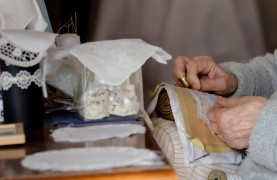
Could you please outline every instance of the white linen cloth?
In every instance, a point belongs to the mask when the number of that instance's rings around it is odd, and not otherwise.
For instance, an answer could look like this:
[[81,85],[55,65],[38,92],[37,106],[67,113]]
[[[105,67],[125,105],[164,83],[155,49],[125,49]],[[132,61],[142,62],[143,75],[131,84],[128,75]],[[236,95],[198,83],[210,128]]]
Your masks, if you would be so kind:
[[108,124],[104,125],[89,126],[83,127],[69,127],[59,128],[55,130],[51,133],[51,136],[55,142],[60,142],[64,141],[69,142],[77,142],[94,141],[113,138],[117,137],[118,138],[122,138],[127,137],[133,134],[144,134],[146,130],[144,126],[135,124]]
[[0,30],[7,29],[28,29],[38,31],[43,31],[46,29],[47,25],[42,15],[36,0],[1,0],[0,3]]
[[51,33],[35,31],[31,30],[2,30],[0,33],[0,47],[1,45],[0,54],[0,58],[8,63],[18,66],[25,67],[29,67],[34,65],[40,62],[47,54],[46,52],[49,47],[54,46],[56,35]]
[[125,147],[100,147],[90,148],[72,148],[57,150],[51,150],[35,153],[27,156],[21,161],[21,165],[26,168],[33,170],[48,171],[46,170],[57,171],[79,171],[94,170],[116,168],[120,167],[135,166],[151,165],[155,164],[162,163],[159,156],[154,152],[148,149],[141,148]]
[[133,83],[139,82],[131,82],[130,77],[134,72],[138,71],[147,60],[151,58],[160,63],[166,64],[172,57],[165,51],[159,47],[151,45],[139,39],[119,39],[117,40],[110,40],[78,44],[71,46],[57,48],[49,51],[48,61],[44,62],[45,72],[44,77],[47,77],[47,82],[58,89],[75,98],[75,102],[79,102],[78,106],[80,114],[87,120],[100,119],[111,115],[109,114],[123,116],[134,115],[138,113],[140,105],[138,99],[136,88]]
[[[76,84],[76,81],[80,68],[77,62],[81,63],[93,73],[94,73],[98,81],[103,84],[115,86],[119,85],[129,78],[129,76],[140,68],[151,57],[159,63],[165,64],[173,57],[160,47],[151,45],[139,39],[119,39],[117,40],[110,40],[91,42],[82,44],[78,44],[68,47],[51,49],[48,54],[49,56],[47,61],[45,61],[45,76],[51,77],[47,79],[51,85],[60,89],[66,93],[72,96],[73,89],[77,87],[68,87],[69,82]],[[64,81],[61,76],[54,75],[64,72],[63,77],[67,77],[67,81]],[[66,64],[71,70],[59,67],[62,63]],[[69,61],[70,59],[74,61]],[[56,70],[60,68],[59,71]]]
[[120,39],[118,40],[108,40],[95,42],[91,42],[78,45],[68,48],[68,52],[74,56],[91,71],[95,73],[101,83],[115,86],[123,83],[132,73],[136,71],[151,57],[160,63],[165,64],[172,58],[171,55],[166,52],[161,48],[156,46],[151,45],[139,39]]

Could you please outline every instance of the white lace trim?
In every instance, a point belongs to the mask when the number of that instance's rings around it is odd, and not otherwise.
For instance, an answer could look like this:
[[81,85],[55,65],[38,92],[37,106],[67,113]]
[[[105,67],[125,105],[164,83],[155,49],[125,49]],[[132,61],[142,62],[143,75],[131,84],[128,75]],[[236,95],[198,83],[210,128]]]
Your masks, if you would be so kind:
[[205,121],[206,125],[207,124],[209,128],[210,126],[210,121],[208,119],[207,114],[209,109],[214,105],[216,97],[215,95],[206,93],[204,92],[197,91],[192,89],[187,89],[193,96],[195,100],[197,106],[198,112],[198,116]]
[[29,67],[34,65],[40,62],[40,61],[43,57],[43,53],[37,52],[32,52],[23,48],[18,46],[11,42],[3,36],[0,36],[0,57],[1,59],[6,61],[7,63],[22,67]]
[[37,69],[32,76],[28,71],[24,70],[19,71],[14,78],[9,72],[5,71],[1,73],[0,78],[0,84],[1,82],[0,88],[4,90],[8,90],[13,84],[15,84],[22,89],[26,89],[30,86],[32,82],[36,84],[37,86],[41,87],[42,85],[42,79],[41,70],[39,69]]

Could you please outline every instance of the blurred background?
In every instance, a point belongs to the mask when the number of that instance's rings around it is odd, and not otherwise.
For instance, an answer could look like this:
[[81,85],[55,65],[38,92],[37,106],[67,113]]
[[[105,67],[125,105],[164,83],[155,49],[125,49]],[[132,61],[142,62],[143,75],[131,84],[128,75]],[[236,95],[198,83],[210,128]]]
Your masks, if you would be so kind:
[[[108,0],[84,0],[80,1],[72,0],[45,0],[46,5],[52,28],[54,33],[66,33],[71,31],[66,29],[58,30],[72,18],[76,20],[77,30],[77,34],[80,35],[82,43],[93,41],[127,38],[139,38],[153,45],[159,46],[169,53],[174,57],[182,55],[189,56],[207,55],[212,57],[218,62],[232,61],[247,62],[253,57],[263,55],[267,52],[272,53],[277,46],[277,35],[275,34],[277,26],[277,0],[271,0],[197,0],[118,0],[114,1]],[[171,75],[173,64],[172,60],[166,66],[153,61],[150,60],[142,67],[145,105],[150,100],[147,96],[149,90],[153,90],[157,84],[162,82],[175,83]]]

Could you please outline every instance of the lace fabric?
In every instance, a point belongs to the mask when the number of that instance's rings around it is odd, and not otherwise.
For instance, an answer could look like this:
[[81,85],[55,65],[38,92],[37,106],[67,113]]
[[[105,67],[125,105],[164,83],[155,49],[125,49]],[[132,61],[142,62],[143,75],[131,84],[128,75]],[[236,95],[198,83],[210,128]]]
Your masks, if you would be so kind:
[[209,128],[210,126],[210,122],[207,117],[207,113],[210,108],[214,105],[216,97],[216,95],[211,94],[194,90],[192,89],[186,89],[193,95],[196,105],[197,105],[198,113],[199,118],[205,121],[206,125],[207,124]]
[[21,88],[22,89],[26,89],[30,86],[32,82],[36,84],[37,86],[41,87],[42,85],[41,81],[42,79],[41,70],[39,69],[37,69],[34,73],[33,75],[29,72],[25,70],[22,70],[18,72],[15,76],[12,76],[12,74],[6,71],[2,72],[0,76],[0,89],[8,91],[12,86],[14,84]]
[[[46,56],[46,52],[48,48],[54,45],[56,34],[35,31],[29,30],[2,30],[0,33],[0,59],[5,61],[6,65],[12,65],[20,67],[31,67],[37,65]],[[0,81],[1,85],[1,89],[7,90],[14,84],[15,84],[22,89],[26,89],[34,82],[38,87],[43,86],[44,91],[44,95],[46,98],[46,93],[45,80],[42,76],[42,72],[39,68],[35,73],[32,74],[26,70],[20,70],[14,77],[10,72],[6,71],[1,72]]]
[[22,67],[28,67],[33,66],[37,64],[46,56],[46,52],[49,47],[54,46],[56,35],[51,33],[34,31],[28,30],[2,30],[0,33],[0,58],[6,62],[10,64]]
[[24,48],[17,46],[11,42],[8,41],[4,36],[0,36],[0,58],[11,64],[24,67],[31,66],[37,64],[42,58],[42,54],[41,56],[39,52],[32,52],[24,49]]

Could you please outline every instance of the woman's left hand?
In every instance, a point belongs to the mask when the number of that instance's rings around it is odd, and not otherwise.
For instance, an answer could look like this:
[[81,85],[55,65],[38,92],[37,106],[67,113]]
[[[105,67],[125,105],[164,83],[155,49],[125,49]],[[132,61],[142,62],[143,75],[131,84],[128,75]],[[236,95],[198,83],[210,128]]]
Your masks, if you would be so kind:
[[211,123],[211,127],[214,132],[215,133],[222,137],[223,140],[229,145],[234,148],[239,149],[248,148],[249,139],[252,129],[255,123],[263,108],[266,104],[268,100],[266,98],[258,96],[248,96],[237,98],[226,98],[218,96],[215,103],[214,107],[210,109],[208,113],[208,117]]

